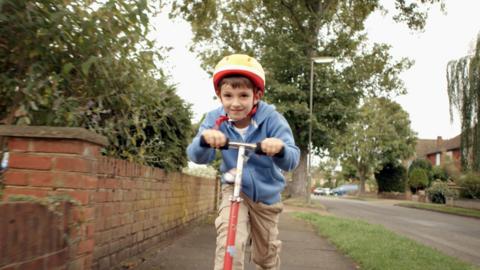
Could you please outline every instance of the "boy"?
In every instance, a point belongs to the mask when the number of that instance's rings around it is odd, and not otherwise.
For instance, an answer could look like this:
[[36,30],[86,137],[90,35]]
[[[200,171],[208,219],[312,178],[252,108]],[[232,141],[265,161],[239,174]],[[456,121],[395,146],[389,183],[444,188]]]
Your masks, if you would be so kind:
[[[261,142],[261,147],[266,156],[249,153],[249,158],[244,167],[242,177],[242,200],[238,216],[233,267],[236,270],[243,270],[245,249],[250,235],[252,240],[252,258],[258,269],[273,269],[278,270],[280,266],[280,254],[281,241],[277,239],[278,233],[278,220],[283,207],[280,194],[284,188],[286,182],[280,170],[288,171],[292,170],[298,165],[300,152],[294,141],[292,132],[286,120],[271,106],[261,100],[265,87],[265,78],[263,68],[254,58],[240,54],[234,54],[223,58],[217,65],[215,69],[213,79],[215,91],[221,102],[222,106],[208,113],[197,134],[187,149],[188,156],[194,163],[205,164],[215,160],[215,148],[220,148],[226,144],[226,139],[251,143]],[[215,270],[222,270],[223,266],[230,208],[229,198],[233,190],[231,183],[235,171],[238,150],[222,150],[222,157],[223,161],[220,169],[223,175],[222,180],[222,200],[215,223],[217,235],[215,262]],[[200,147],[201,136],[212,148]]]

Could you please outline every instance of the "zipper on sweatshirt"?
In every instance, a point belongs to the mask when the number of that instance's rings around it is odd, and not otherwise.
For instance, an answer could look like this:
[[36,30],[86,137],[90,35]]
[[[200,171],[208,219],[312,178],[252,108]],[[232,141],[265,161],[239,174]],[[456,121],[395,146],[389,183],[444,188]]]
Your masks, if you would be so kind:
[[257,193],[255,184],[252,172],[251,172],[250,168],[246,169],[245,171],[249,170],[248,171],[249,179],[251,184],[252,190],[252,201],[257,202]]
[[[251,176],[247,179],[250,183],[250,185],[252,189],[252,198],[251,198],[255,203],[257,200],[257,193],[253,175],[250,169],[246,166],[249,158],[248,157],[244,165],[244,175],[247,170],[248,172],[248,176]],[[229,128],[236,138],[234,139],[238,140],[243,143],[248,142],[248,137],[252,134],[254,130],[250,131],[249,133],[247,129],[247,134],[245,134],[245,139],[237,132],[233,126],[233,124],[227,127]],[[253,153],[245,153],[245,155],[250,155]]]

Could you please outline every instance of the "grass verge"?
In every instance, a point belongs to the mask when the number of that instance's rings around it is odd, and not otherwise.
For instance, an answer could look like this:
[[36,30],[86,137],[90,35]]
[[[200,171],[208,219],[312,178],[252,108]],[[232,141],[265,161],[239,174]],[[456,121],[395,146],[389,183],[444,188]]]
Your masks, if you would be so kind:
[[313,224],[321,235],[326,237],[341,251],[357,262],[361,267],[361,269],[378,270],[390,269],[401,270],[435,270],[439,269],[446,270],[459,270],[470,269],[479,270],[480,268],[463,262],[455,258],[445,255],[438,251],[426,246],[419,244],[414,241],[387,230],[383,226],[369,224],[363,221],[346,219],[330,216],[323,216],[312,213],[295,213],[295,216],[303,219]]
[[480,218],[480,211],[475,209],[470,209],[457,207],[453,207],[444,205],[437,204],[417,203],[398,203],[397,206],[407,207],[428,210],[435,211],[445,213],[458,215],[463,216],[478,218]]

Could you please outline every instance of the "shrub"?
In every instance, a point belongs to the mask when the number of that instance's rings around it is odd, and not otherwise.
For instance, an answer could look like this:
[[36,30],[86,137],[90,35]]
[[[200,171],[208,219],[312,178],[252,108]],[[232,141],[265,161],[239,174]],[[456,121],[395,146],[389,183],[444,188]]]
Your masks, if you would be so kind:
[[409,175],[409,185],[413,190],[415,194],[418,189],[425,188],[428,184],[429,180],[427,174],[427,173],[424,169],[420,168],[414,168]]
[[446,182],[438,181],[434,181],[431,187],[427,189],[426,188],[426,193],[430,201],[434,203],[444,204],[446,203],[446,199],[450,197],[458,197],[458,195],[456,191],[449,188],[448,184]]
[[461,175],[461,171],[460,170],[455,164],[451,157],[447,156],[446,156],[444,164],[442,166],[443,170],[444,169],[450,180],[457,180],[459,179]]
[[378,186],[378,192],[405,192],[405,184],[407,179],[407,175],[406,170],[402,165],[396,165],[391,163],[387,163],[378,173],[375,173],[375,178],[377,182]]
[[46,1],[6,0],[0,2],[0,123],[18,125],[34,125],[80,127],[89,129],[107,137],[110,142],[103,153],[107,155],[169,170],[179,170],[188,164],[185,150],[190,139],[191,115],[190,107],[176,94],[175,87],[168,82],[168,77],[158,65],[163,62],[162,53],[167,50],[159,47],[148,37],[151,29],[149,19],[156,12],[153,4],[146,1],[107,0],[103,1]]
[[462,188],[460,196],[466,198],[480,199],[480,174],[478,173],[469,172],[461,177],[458,181],[459,186],[463,187]]
[[426,186],[428,186],[433,179],[432,168],[431,162],[425,159],[417,159],[412,162],[408,169],[408,179],[411,176],[413,171],[418,168],[423,169],[427,176],[428,181],[427,182]]
[[432,174],[433,180],[437,180],[446,181],[449,179],[449,176],[445,168],[443,167],[438,166],[434,166],[432,170]]

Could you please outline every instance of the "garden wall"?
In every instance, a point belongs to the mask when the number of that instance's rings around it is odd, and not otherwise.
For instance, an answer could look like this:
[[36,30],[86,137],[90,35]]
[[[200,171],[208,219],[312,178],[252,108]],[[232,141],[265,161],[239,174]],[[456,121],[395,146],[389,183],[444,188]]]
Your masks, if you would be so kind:
[[[105,138],[89,131],[78,128],[0,126],[0,135],[7,138],[8,166],[3,175],[3,202],[28,198],[38,198],[46,202],[48,198],[68,198],[73,204],[67,215],[71,217],[65,238],[68,239],[68,256],[67,269],[109,269],[118,266],[120,262],[138,255],[175,235],[178,231],[195,221],[205,217],[214,210],[217,198],[217,182],[213,179],[200,178],[179,173],[167,173],[162,170],[102,156],[99,150],[108,143]],[[5,268],[13,263],[0,264],[0,269]],[[20,229],[19,236],[27,232]],[[24,222],[31,222],[27,217]],[[1,251],[0,256],[6,256]]]

